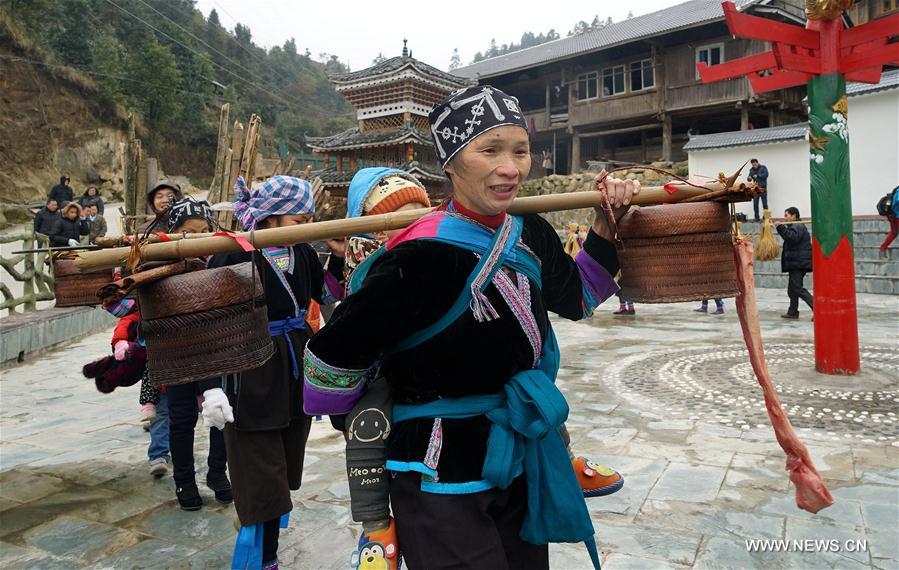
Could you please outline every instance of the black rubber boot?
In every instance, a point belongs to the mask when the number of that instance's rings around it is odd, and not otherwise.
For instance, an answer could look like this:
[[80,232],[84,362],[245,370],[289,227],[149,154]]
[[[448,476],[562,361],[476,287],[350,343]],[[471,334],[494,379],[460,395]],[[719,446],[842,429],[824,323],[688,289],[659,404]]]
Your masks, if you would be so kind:
[[187,511],[193,511],[200,510],[203,504],[203,501],[199,493],[197,486],[194,484],[176,488],[176,494],[181,509]]
[[208,476],[206,482],[208,488],[214,492],[216,500],[220,503],[225,504],[229,504],[233,502],[232,486],[229,480],[225,474]]

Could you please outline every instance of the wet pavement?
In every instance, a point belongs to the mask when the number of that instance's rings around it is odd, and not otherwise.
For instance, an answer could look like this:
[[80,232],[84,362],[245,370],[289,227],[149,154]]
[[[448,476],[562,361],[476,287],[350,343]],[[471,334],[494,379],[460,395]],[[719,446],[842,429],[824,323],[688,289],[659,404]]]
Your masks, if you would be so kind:
[[[696,314],[692,304],[637,306],[636,317],[612,317],[613,305],[602,307],[590,322],[554,322],[564,357],[559,383],[573,408],[568,425],[575,452],[620,470],[626,486],[613,496],[588,500],[605,569],[645,568],[899,568],[899,358],[897,348],[899,309],[896,296],[859,295],[859,315],[863,373],[855,378],[830,377],[814,373],[810,313],[795,322],[779,319],[785,308],[784,292],[761,290],[759,300],[768,360],[784,406],[838,502],[814,516],[796,508],[793,492],[749,366],[732,300],[725,315]],[[137,387],[103,395],[79,374],[82,364],[107,353],[109,331],[0,372],[0,568],[228,568],[235,534],[233,508],[216,504],[210,491],[201,486],[205,508],[192,514],[178,510],[171,478],[152,479],[146,464],[147,435],[138,424]],[[341,437],[323,420],[314,424],[307,454],[303,488],[294,494],[295,506],[288,529],[282,532],[280,556],[283,568],[346,568],[359,530],[349,519]],[[552,568],[589,568],[589,560],[582,545],[552,545]],[[198,482],[205,480],[205,433],[198,429]],[[775,544],[746,545],[755,540],[788,541]]]

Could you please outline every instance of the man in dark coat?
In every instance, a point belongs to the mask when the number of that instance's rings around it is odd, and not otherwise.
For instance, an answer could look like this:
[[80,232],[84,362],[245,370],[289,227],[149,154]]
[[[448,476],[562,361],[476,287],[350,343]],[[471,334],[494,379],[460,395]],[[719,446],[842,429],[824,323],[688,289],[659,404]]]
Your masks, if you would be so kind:
[[81,207],[75,202],[71,202],[61,209],[62,216],[55,220],[49,234],[51,245],[56,247],[75,246],[79,245],[80,241],[80,236],[89,234],[90,229],[89,224],[82,216]]
[[60,177],[60,183],[54,186],[50,191],[49,198],[55,200],[60,207],[64,207],[67,203],[72,201],[74,197],[74,192],[70,185],[70,176],[64,175]]
[[[789,274],[788,288],[787,290],[790,301],[789,309],[782,317],[788,319],[799,319],[798,302],[800,298],[813,310],[813,297],[803,284],[806,273],[812,271],[812,250],[810,234],[804,224],[788,224],[777,222],[775,227],[783,240],[783,247],[781,261],[782,271]],[[785,212],[785,218],[787,222],[794,222],[799,221],[800,213],[797,207],[790,207]]]
[[49,235],[52,229],[53,224],[60,216],[57,201],[51,198],[47,200],[46,204],[35,214],[34,221],[34,231],[45,235]]
[[759,163],[758,159],[754,158],[750,160],[751,168],[748,175],[748,181],[757,183],[759,187],[759,193],[753,197],[753,204],[755,220],[756,222],[760,221],[759,206],[759,200],[761,200],[764,209],[768,210],[767,191],[767,181],[769,173],[767,167]]

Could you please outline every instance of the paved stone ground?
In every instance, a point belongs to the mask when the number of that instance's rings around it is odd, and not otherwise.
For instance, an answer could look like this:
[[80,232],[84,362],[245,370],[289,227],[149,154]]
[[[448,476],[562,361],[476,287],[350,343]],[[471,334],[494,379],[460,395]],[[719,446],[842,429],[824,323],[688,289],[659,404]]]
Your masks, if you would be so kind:
[[[899,568],[899,490],[897,297],[866,295],[859,298],[864,373],[855,378],[826,377],[813,372],[809,313],[797,322],[778,318],[785,308],[783,292],[765,290],[759,297],[769,361],[785,406],[838,503],[815,516],[796,509],[782,454],[767,423],[748,365],[732,301],[725,316],[695,314],[689,304],[638,306],[636,318],[614,318],[606,306],[588,323],[555,323],[564,356],[560,384],[573,405],[569,426],[575,451],[621,470],[626,486],[613,496],[588,500],[606,570],[633,568]],[[101,333],[1,373],[0,394],[0,568],[227,568],[233,543],[233,508],[215,505],[211,492],[201,488],[207,506],[196,514],[178,511],[170,479],[154,480],[145,467],[148,436],[138,427],[136,388],[102,396],[79,373],[81,364],[106,352],[109,333]],[[282,533],[281,557],[285,568],[345,568],[358,531],[350,524],[342,459],[343,439],[324,422],[317,422],[308,448],[303,489],[293,495],[296,507],[287,530]],[[830,552],[794,552],[748,552],[746,539],[822,540]],[[588,568],[589,561],[581,545],[552,545],[552,568]],[[203,464],[205,444],[197,448],[198,466]],[[853,548],[856,541],[866,541],[866,549]]]

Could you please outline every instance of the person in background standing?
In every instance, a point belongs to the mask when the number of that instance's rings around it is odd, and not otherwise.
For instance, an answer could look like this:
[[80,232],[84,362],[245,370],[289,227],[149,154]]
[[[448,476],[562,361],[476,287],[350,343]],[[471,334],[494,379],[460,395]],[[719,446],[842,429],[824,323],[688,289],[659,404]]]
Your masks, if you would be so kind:
[[542,165],[545,170],[545,175],[548,176],[554,173],[554,169],[552,152],[548,151],[543,151],[543,158]]
[[34,221],[34,231],[41,234],[49,235],[56,220],[60,218],[60,214],[57,201],[51,198],[47,200],[46,204],[35,214]]
[[82,212],[80,206],[74,202],[70,202],[61,209],[61,216],[55,219],[50,230],[49,236],[51,245],[57,247],[78,246],[80,242],[80,236],[89,234],[89,227],[86,221],[82,217]]
[[97,211],[100,215],[104,214],[104,202],[98,191],[97,186],[89,186],[79,200],[80,205],[84,208],[90,205],[97,205]]
[[626,300],[621,294],[620,290],[616,295],[619,300],[619,309],[612,314],[618,316],[635,316],[635,309],[633,301]]
[[84,207],[85,219],[89,225],[89,243],[93,244],[97,237],[101,237],[105,236],[108,230],[107,223],[104,217],[99,213],[97,204],[92,203]]
[[142,223],[138,228],[138,232],[142,234],[152,227],[155,232],[165,231],[168,221],[169,209],[171,205],[183,198],[183,193],[179,184],[165,180],[159,182],[148,191],[146,197],[147,207],[146,214],[154,217]]
[[66,175],[60,176],[60,182],[52,188],[49,195],[49,199],[54,199],[61,208],[65,207],[67,203],[71,202],[74,197],[74,192],[70,185],[70,177]]
[[812,271],[812,250],[810,234],[804,225],[790,222],[798,222],[800,218],[800,213],[797,207],[790,207],[785,212],[786,223],[780,222],[775,222],[775,226],[783,241],[783,246],[781,262],[782,272],[789,273],[789,279],[787,292],[790,300],[788,311],[781,317],[787,319],[799,319],[798,301],[800,297],[813,311],[813,297],[803,284],[806,273]]
[[751,168],[748,175],[748,181],[757,183],[759,187],[759,193],[753,199],[754,216],[756,223],[761,220],[759,209],[759,201],[761,200],[764,210],[768,210],[767,189],[767,181],[769,174],[767,167],[759,163],[758,159],[754,158],[750,160]]
[[[723,299],[715,298],[716,309],[713,314],[718,315],[724,314],[725,312]],[[695,312],[704,313],[708,313],[708,299],[703,299],[700,307],[694,310]]]
[[886,217],[890,226],[890,231],[883,242],[879,247],[881,257],[884,258],[888,257],[888,249],[890,245],[899,233],[899,185],[892,190],[893,191],[881,198],[877,205],[877,210],[879,214]]

